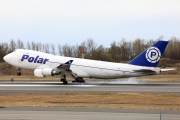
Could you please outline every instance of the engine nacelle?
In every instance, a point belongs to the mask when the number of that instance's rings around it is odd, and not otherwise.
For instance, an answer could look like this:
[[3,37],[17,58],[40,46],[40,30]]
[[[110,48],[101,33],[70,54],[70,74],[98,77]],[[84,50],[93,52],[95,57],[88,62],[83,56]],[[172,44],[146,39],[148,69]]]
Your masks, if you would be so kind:
[[41,69],[35,69],[34,71],[34,75],[38,77],[43,77],[50,76],[59,75],[60,73],[50,68],[45,68]]

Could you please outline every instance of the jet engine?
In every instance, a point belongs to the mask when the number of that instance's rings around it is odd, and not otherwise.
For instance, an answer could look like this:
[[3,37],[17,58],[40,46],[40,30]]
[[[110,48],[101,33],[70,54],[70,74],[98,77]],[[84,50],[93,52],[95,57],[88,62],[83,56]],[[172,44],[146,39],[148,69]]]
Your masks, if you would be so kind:
[[34,75],[38,77],[43,77],[50,76],[59,75],[60,73],[50,68],[45,68],[41,69],[35,69],[34,71]]

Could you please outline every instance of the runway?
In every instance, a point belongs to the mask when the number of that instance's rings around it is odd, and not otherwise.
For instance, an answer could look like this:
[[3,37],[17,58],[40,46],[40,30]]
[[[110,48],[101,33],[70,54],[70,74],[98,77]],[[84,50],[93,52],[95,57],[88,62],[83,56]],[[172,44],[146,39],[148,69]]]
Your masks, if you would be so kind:
[[[21,119],[36,120],[50,120],[48,119],[57,120],[85,120],[83,119],[90,120],[99,119],[107,120],[111,119],[112,120],[117,120],[121,119],[126,120],[130,120],[134,119],[139,120],[160,120],[160,116],[162,120],[180,120],[180,110],[162,110],[160,115],[160,110],[146,110],[132,109],[110,108],[97,108],[65,107],[57,107],[53,108],[39,107],[9,107],[7,108],[0,108],[0,120],[8,119],[23,120]],[[12,81],[14,82],[0,81],[0,94],[15,94],[42,93],[46,94],[69,93],[93,93],[97,92],[101,93],[118,92],[125,92],[158,93],[167,93],[180,94],[180,83],[167,83],[137,82],[107,81],[96,82],[92,81],[81,84],[69,83],[68,85],[64,85],[60,82],[54,81]]]
[[34,82],[30,81],[22,81],[24,82],[19,81],[15,81],[13,82],[0,82],[0,94],[10,94],[29,93],[47,93],[51,94],[62,93],[91,93],[96,92],[103,93],[108,92],[106,93],[113,92],[136,92],[147,93],[145,92],[152,93],[169,93],[180,94],[180,83],[152,83],[148,82],[144,83],[126,83],[120,84],[122,83],[108,82],[86,82],[85,84],[81,84],[69,83],[68,85],[64,85],[60,82],[44,81],[39,82],[35,81]]

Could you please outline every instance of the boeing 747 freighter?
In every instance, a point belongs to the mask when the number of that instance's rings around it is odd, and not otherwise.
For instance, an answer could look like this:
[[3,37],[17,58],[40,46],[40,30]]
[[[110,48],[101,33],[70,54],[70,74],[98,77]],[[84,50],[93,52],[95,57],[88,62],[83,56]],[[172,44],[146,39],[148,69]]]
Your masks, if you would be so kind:
[[168,43],[168,41],[160,40],[153,45],[144,51],[139,55],[129,62],[127,63],[118,63],[101,61],[84,59],[78,58],[68,57],[53,55],[37,51],[22,49],[17,49],[11,53],[5,56],[4,55],[4,60],[8,63],[18,68],[18,70],[17,75],[20,76],[21,74],[20,70],[21,68],[34,70],[34,75],[38,77],[44,77],[49,76],[60,75],[61,77],[61,81],[65,84],[69,84],[66,80],[66,76],[69,76],[75,79],[74,83],[75,82],[84,82],[84,78],[90,78],[111,79],[140,76],[151,75],[155,75],[160,73],[161,69],[157,66],[160,59]]

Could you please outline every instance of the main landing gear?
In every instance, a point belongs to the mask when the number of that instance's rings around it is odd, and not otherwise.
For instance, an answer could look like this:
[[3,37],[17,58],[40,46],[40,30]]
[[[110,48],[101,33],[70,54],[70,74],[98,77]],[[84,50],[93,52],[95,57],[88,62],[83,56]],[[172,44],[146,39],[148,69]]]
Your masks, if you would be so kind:
[[[75,80],[71,82],[76,83],[84,83],[85,82],[83,78],[75,78]],[[63,75],[60,80],[62,82],[63,82],[64,85],[67,85],[68,83],[66,79],[66,77],[67,76]]]
[[64,74],[61,78],[61,82],[63,82],[63,84],[67,85],[68,83],[66,79],[66,76]]
[[21,76],[21,71],[19,67],[18,69],[17,76]]
[[74,82],[73,80],[72,82],[83,83],[85,82],[83,78],[75,78]]

